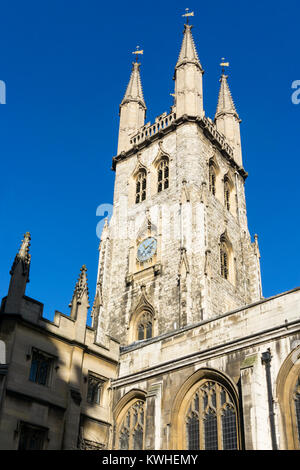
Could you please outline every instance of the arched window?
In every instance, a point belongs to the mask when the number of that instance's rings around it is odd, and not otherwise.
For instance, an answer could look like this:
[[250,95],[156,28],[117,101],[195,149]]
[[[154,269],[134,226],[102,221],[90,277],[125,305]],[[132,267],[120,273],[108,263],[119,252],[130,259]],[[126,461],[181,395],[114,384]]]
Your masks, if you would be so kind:
[[157,168],[158,184],[158,189],[157,187],[158,192],[160,192],[165,189],[169,188],[169,160],[166,156],[160,160],[160,161]]
[[139,203],[145,200],[146,198],[147,174],[146,176],[146,170],[140,170],[136,178],[136,203]]
[[120,450],[142,450],[143,446],[145,421],[145,405],[144,401],[140,400],[136,400],[128,409],[125,414],[120,424],[118,433],[117,438],[117,445]]
[[216,172],[215,167],[212,161],[209,164],[209,190],[211,194],[216,195]]
[[152,315],[148,312],[146,312],[142,314],[137,323],[137,339],[140,340],[148,339],[152,337],[153,335],[153,322]]
[[222,277],[228,280],[229,278],[229,252],[228,247],[226,241],[222,235],[220,242],[220,273]]
[[207,380],[198,387],[191,398],[185,420],[186,424],[186,444],[188,450],[196,450],[200,449],[211,450],[216,450],[220,449],[227,450],[233,450],[238,449],[237,414],[233,399],[227,389],[218,382]]
[[230,182],[228,176],[225,176],[224,179],[224,204],[227,210],[229,211],[230,209],[230,197],[231,187]]

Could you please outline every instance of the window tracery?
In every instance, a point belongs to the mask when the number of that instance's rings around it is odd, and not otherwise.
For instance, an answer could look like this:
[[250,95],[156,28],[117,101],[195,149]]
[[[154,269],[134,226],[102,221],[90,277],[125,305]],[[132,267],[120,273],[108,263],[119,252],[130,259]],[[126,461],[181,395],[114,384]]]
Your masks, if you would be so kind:
[[144,401],[140,400],[136,400],[129,408],[124,416],[119,429],[118,444],[120,450],[141,450],[143,449],[145,412],[145,405]]
[[206,381],[197,389],[192,398],[186,416],[186,440],[188,450],[195,450],[199,449],[212,450],[222,449],[227,450],[231,450],[238,449],[237,422],[237,412],[233,401],[229,393],[221,384],[211,381]]

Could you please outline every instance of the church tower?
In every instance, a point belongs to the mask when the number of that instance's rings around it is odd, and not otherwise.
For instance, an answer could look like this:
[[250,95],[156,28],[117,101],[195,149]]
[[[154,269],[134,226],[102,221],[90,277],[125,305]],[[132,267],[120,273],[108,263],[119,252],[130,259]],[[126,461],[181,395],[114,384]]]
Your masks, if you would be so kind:
[[107,334],[118,339],[124,346],[212,318],[261,299],[260,258],[256,236],[253,243],[248,230],[244,186],[247,175],[242,163],[239,127],[240,120],[231,96],[226,75],[222,74],[216,115],[214,121],[204,114],[202,77],[204,72],[200,62],[192,34],[192,26],[185,23],[182,42],[174,76],[175,83],[174,104],[169,113],[165,112],[156,118],[154,123],[145,123],[146,106],[143,95],[139,62],[134,63],[126,92],[120,106],[120,121],[118,153],[113,159],[115,178],[113,213],[110,222],[106,222],[101,239],[96,295],[93,310],[93,322],[97,327],[99,343],[104,343]]

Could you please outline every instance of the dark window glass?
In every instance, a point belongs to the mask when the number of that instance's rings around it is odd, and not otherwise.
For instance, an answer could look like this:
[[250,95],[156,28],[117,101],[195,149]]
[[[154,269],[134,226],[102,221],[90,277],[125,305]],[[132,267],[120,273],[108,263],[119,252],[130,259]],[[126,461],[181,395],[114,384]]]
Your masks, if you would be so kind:
[[147,325],[146,332],[146,338],[148,339],[152,337],[152,323],[148,323]]
[[209,169],[209,190],[214,196],[216,192],[216,179],[215,170],[213,164],[210,164]]
[[139,325],[138,330],[138,340],[143,340],[144,338],[144,325],[140,324],[142,325]]
[[100,403],[101,392],[103,385],[104,381],[99,378],[89,374],[88,379],[87,400],[89,403],[98,404]]
[[236,415],[235,411],[231,408],[226,408],[222,416],[222,424],[223,446],[223,450],[233,450],[237,449],[237,438],[236,419]]
[[204,423],[205,445],[205,450],[217,450],[218,448],[218,443],[217,422],[217,418],[215,413],[211,410],[205,415]]
[[42,353],[37,351],[33,351],[32,355],[32,359],[29,379],[32,381],[41,385],[46,385],[48,382],[52,360],[52,359]]
[[42,429],[37,427],[25,424],[21,424],[20,429],[19,450],[41,450],[43,449],[46,432]]
[[133,449],[136,450],[142,450],[143,448],[143,429],[140,427],[139,427],[135,430],[133,440]]
[[197,416],[191,416],[189,419],[187,424],[188,450],[196,450],[200,449],[199,442],[199,420]]
[[129,448],[129,434],[127,430],[126,429],[122,431],[121,430],[119,442],[119,446],[120,450],[128,450]]
[[228,280],[229,277],[229,271],[228,254],[226,244],[223,242],[221,242],[220,251],[221,270],[221,276]]

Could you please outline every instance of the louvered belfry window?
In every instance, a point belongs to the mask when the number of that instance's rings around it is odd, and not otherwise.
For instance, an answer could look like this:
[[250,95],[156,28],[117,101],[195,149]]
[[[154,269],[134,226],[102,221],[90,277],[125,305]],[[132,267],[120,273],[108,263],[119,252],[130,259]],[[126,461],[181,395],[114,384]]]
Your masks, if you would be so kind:
[[216,193],[216,174],[214,166],[212,163],[210,163],[209,168],[209,190],[211,194],[215,195]]
[[144,433],[145,409],[145,403],[141,400],[136,400],[126,413],[121,424],[118,438],[119,442],[119,450],[142,450],[143,448]]
[[221,239],[220,248],[220,256],[221,272],[221,276],[226,279],[230,278],[229,277],[229,258],[227,245],[225,241]]
[[136,181],[136,203],[139,203],[145,200],[146,198],[147,174],[146,176],[146,170],[140,170],[137,176]]
[[168,158],[163,158],[160,162],[158,166],[158,192],[160,192],[164,189],[167,189],[169,186],[169,162]]
[[233,450],[238,449],[237,418],[236,408],[229,392],[220,384],[216,382],[207,380],[196,391],[192,397],[185,421],[186,423],[186,441],[188,450],[197,450],[201,449],[206,450]]
[[229,211],[230,209],[230,185],[229,181],[227,177],[225,177],[224,180],[224,204],[227,210]]

